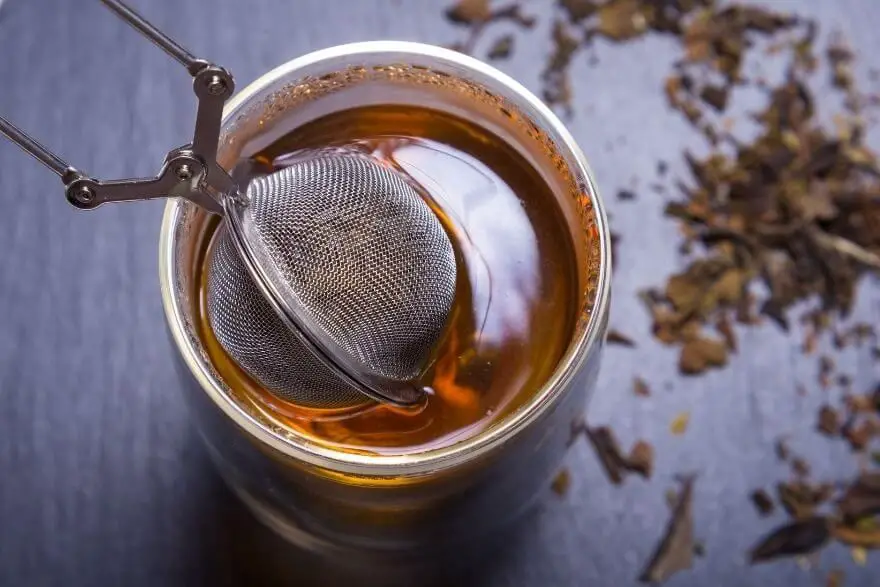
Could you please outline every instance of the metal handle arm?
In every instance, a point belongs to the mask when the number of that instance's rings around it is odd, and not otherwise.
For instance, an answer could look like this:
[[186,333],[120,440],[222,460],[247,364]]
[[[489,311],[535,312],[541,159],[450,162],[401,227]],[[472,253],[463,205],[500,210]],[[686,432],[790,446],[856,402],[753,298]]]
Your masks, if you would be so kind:
[[68,201],[80,209],[90,209],[106,202],[141,200],[169,196],[186,198],[212,212],[223,214],[223,198],[235,194],[235,184],[227,173],[216,161],[223,107],[226,100],[234,92],[234,79],[226,70],[205,60],[196,58],[160,31],[120,0],[100,0],[108,8],[186,67],[193,79],[193,89],[198,101],[198,106],[192,143],[169,151],[157,177],[101,181],[80,172],[3,117],[0,117],[0,132],[59,176],[64,184]]

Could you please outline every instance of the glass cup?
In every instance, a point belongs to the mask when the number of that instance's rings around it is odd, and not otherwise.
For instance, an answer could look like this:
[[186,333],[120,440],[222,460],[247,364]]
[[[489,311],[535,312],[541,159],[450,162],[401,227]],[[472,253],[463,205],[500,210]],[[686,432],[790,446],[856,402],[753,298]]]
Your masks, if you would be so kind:
[[560,464],[569,441],[572,422],[581,416],[596,380],[607,322],[611,268],[609,233],[603,207],[583,154],[559,120],[541,101],[510,77],[469,56],[433,46],[402,42],[367,42],[334,47],[295,59],[262,76],[235,96],[225,108],[218,160],[227,169],[301,125],[322,116],[356,106],[395,104],[427,106],[471,120],[502,138],[524,155],[552,189],[571,235],[578,267],[579,317],[565,353],[549,380],[517,409],[480,432],[449,446],[400,455],[345,452],[284,427],[235,399],[210,363],[196,326],[199,301],[195,276],[204,251],[210,215],[185,200],[170,200],[165,209],[160,235],[160,282],[166,318],[187,403],[211,457],[224,479],[258,518],[295,545],[348,566],[371,570],[388,562],[397,568],[455,558],[475,544],[486,544],[528,510]]

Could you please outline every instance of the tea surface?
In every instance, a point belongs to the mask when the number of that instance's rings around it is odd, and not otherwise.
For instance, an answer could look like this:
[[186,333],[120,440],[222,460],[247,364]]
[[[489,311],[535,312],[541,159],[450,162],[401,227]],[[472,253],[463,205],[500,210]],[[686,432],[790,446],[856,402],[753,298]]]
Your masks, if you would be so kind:
[[447,330],[437,349],[427,379],[430,391],[424,403],[412,409],[377,404],[341,411],[317,411],[290,404],[265,391],[227,356],[213,335],[205,317],[204,263],[201,278],[201,331],[212,362],[238,399],[283,425],[340,448],[357,451],[400,454],[448,445],[478,432],[525,401],[549,378],[566,348],[576,319],[577,274],[571,239],[553,194],[535,169],[510,146],[478,126],[457,117],[420,107],[370,106],[333,114],[299,128],[253,157],[253,167],[258,173],[273,172],[314,149],[337,148],[362,151],[406,174],[443,223],[455,247],[458,269],[455,299]]

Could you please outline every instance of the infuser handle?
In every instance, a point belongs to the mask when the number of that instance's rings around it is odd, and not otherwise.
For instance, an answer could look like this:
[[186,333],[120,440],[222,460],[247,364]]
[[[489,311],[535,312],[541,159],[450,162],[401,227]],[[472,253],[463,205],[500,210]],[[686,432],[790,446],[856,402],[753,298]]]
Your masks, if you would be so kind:
[[193,89],[198,101],[198,105],[192,143],[168,151],[162,167],[156,177],[102,181],[86,175],[67,163],[0,115],[0,133],[38,160],[60,177],[66,188],[66,197],[71,204],[82,209],[92,209],[106,202],[144,200],[165,197],[184,197],[213,213],[222,214],[224,199],[239,197],[235,184],[229,175],[216,161],[223,105],[234,90],[234,80],[228,71],[203,59],[196,58],[120,0],[100,0],[113,12],[183,65],[193,78]]

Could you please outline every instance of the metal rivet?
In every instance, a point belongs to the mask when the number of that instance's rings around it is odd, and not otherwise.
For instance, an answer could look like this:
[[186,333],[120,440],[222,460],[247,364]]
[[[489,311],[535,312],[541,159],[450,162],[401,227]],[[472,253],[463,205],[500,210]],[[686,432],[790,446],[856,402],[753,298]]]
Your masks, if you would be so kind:
[[225,82],[220,76],[214,75],[208,82],[207,87],[210,94],[215,96],[220,95],[226,92],[227,87]]
[[92,189],[87,186],[81,186],[76,189],[74,196],[77,201],[81,203],[87,204],[91,202],[94,197],[94,193]]
[[175,170],[175,174],[179,180],[184,181],[188,180],[192,178],[192,172],[188,164],[182,164],[177,166]]

